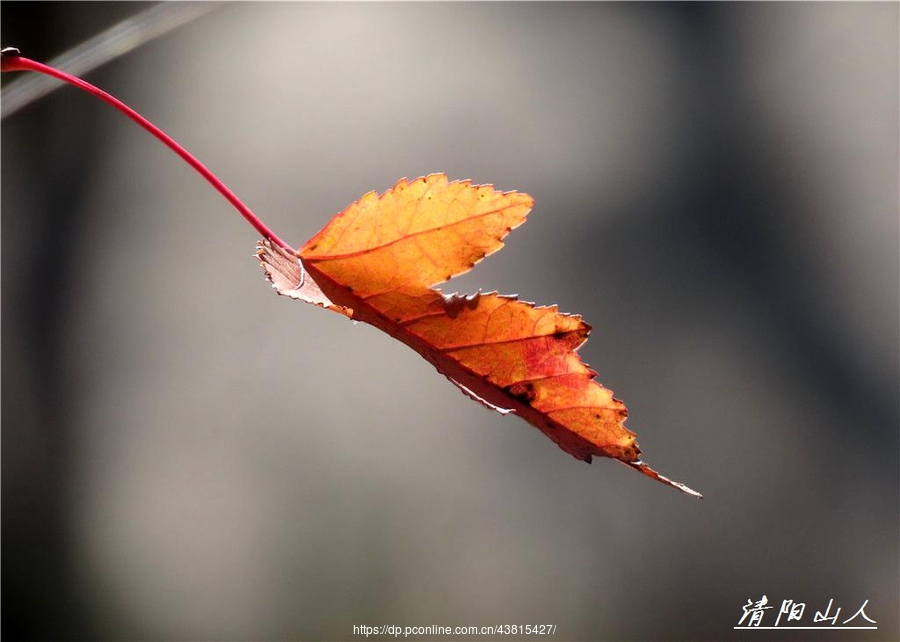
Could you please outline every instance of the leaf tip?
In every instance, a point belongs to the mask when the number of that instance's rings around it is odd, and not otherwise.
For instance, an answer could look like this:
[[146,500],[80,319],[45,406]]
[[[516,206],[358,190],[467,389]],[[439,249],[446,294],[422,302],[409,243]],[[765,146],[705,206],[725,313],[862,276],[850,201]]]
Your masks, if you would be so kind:
[[670,479],[662,475],[656,471],[639,459],[629,462],[623,462],[627,465],[637,470],[643,474],[662,483],[699,499],[703,499],[703,495],[682,483]]

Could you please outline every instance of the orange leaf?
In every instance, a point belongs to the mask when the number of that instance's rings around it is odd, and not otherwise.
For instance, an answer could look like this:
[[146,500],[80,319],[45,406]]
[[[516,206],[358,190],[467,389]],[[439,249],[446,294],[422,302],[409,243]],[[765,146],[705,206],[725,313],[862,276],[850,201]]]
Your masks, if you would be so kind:
[[371,191],[335,217],[294,256],[268,241],[260,242],[258,257],[278,293],[332,309],[358,321],[368,322],[414,349],[472,398],[503,413],[514,412],[546,434],[565,451],[589,463],[594,455],[614,458],[663,483],[699,497],[699,493],[662,476],[642,462],[634,433],[625,428],[626,407],[593,378],[597,374],[585,365],[575,352],[591,331],[579,316],[560,313],[556,307],[539,307],[501,294],[445,295],[431,287],[469,270],[480,260],[503,247],[502,239],[514,228],[523,223],[534,202],[530,196],[515,192],[498,192],[488,185],[473,185],[468,181],[449,182],[444,174],[435,174],[409,182],[405,179],[379,197]]

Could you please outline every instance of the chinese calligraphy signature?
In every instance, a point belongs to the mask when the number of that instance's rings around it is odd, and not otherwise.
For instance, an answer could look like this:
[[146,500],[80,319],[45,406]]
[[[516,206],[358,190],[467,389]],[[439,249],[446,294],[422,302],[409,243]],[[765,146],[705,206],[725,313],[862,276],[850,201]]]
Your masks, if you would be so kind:
[[[742,606],[743,613],[736,628],[824,628],[820,626],[800,626],[806,608],[806,603],[795,601],[791,599],[783,600],[779,609],[773,626],[761,626],[767,610],[773,609],[775,605],[770,605],[767,595],[763,595],[759,600],[748,599],[746,604]],[[874,625],[878,623],[866,614],[865,608],[870,600],[866,599],[855,613],[837,626],[841,607],[837,607],[832,616],[831,612],[834,605],[834,600],[830,599],[824,612],[816,611],[812,619],[813,624],[828,622],[837,628],[859,628],[876,629],[876,626],[867,626],[865,622]],[[796,621],[797,625],[789,624]]]

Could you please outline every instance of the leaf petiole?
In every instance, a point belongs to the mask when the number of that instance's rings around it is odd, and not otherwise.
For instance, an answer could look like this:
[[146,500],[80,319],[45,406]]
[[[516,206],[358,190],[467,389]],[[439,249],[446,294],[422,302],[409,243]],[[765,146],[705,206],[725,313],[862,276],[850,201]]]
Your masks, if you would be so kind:
[[77,77],[56,68],[20,56],[15,48],[4,48],[0,60],[0,68],[1,72],[22,71],[31,71],[48,75],[73,85],[111,105],[134,121],[162,142],[200,174],[237,209],[242,216],[264,237],[295,255],[295,250],[278,236],[258,217],[214,174],[194,156],[162,130],[131,108],[113,96],[93,85]]

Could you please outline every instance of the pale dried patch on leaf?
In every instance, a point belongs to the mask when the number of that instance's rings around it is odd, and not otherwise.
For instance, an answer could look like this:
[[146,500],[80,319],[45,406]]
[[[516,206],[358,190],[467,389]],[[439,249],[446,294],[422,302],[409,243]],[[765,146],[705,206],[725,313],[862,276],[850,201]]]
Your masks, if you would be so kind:
[[268,240],[260,240],[257,245],[257,257],[266,276],[278,294],[332,310],[350,316],[350,312],[347,308],[334,304],[322,291],[318,285],[304,268],[300,259],[295,255]]

